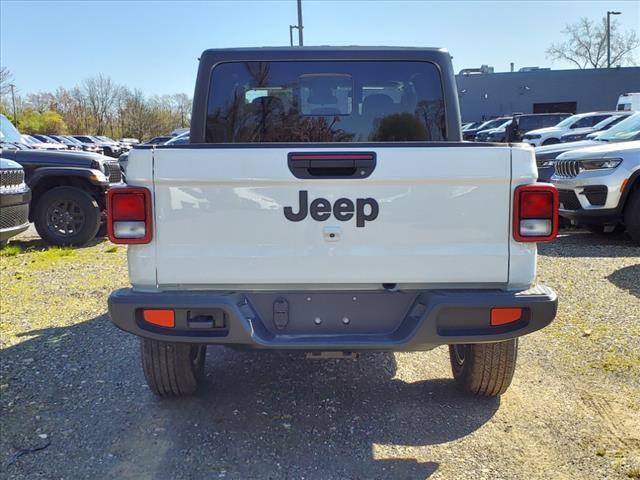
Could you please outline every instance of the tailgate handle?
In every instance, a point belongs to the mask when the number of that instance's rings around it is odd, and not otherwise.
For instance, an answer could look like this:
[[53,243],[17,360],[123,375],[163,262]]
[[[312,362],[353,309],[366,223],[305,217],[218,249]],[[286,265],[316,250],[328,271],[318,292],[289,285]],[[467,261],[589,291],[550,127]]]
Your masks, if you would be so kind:
[[297,178],[308,179],[328,179],[351,178],[367,178],[374,171],[376,164],[376,156],[375,152],[350,152],[346,153],[342,152],[318,153],[298,153],[290,152],[288,155],[288,166],[293,175]]

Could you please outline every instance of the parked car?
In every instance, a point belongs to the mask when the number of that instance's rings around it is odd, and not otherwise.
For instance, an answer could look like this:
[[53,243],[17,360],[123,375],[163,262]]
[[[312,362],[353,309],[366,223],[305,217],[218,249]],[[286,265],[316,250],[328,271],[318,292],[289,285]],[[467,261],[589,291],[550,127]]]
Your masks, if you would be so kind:
[[157,136],[144,143],[146,145],[152,145],[163,144],[173,138],[175,138],[171,136]]
[[88,143],[82,142],[74,137],[70,135],[61,135],[61,137],[67,140],[72,143],[74,143],[79,146],[81,150],[88,152],[94,153],[103,154],[102,148],[98,145],[94,143]]
[[[127,187],[109,190],[109,237],[115,243],[132,244],[128,257],[131,288],[116,290],[109,298],[110,319],[120,328],[141,337],[142,369],[151,391],[162,397],[194,394],[202,380],[207,346],[309,351],[316,359],[350,355],[355,351],[423,351],[447,344],[453,377],[460,388],[473,395],[498,396],[505,392],[515,371],[518,337],[549,325],[557,313],[557,296],[550,288],[535,284],[536,248],[531,243],[554,240],[557,232],[557,190],[550,184],[537,184],[533,149],[518,144],[491,147],[461,142],[458,97],[450,53],[442,49],[365,47],[207,49],[200,57],[190,139],[193,144],[132,149]],[[307,95],[282,115],[283,104],[305,88]],[[268,95],[254,96],[260,85],[269,85]],[[416,105],[440,105],[415,114]],[[403,93],[411,90],[414,102],[404,102]],[[257,67],[264,74],[259,83],[254,78]],[[429,141],[443,142],[436,149],[424,144]],[[333,120],[335,111],[342,115],[339,126]]]
[[619,97],[616,108],[617,111],[640,111],[640,92],[635,92],[633,93],[624,93]]
[[550,180],[554,172],[554,160],[562,153],[583,148],[594,146],[600,146],[604,143],[616,143],[640,140],[640,112],[636,112],[631,115],[610,129],[599,133],[592,139],[575,142],[566,143],[562,143],[539,147],[535,148],[536,160],[538,169],[539,181],[546,182]]
[[44,141],[39,139],[32,135],[24,134],[20,136],[24,143],[33,148],[47,150],[66,150],[66,147],[63,145],[49,141]]
[[475,137],[478,132],[495,128],[504,123],[509,117],[499,117],[482,123],[478,126],[474,128],[469,128],[463,132],[463,140],[467,140],[470,141],[475,140]]
[[68,150],[68,147],[64,144],[55,139],[54,139],[49,136],[42,134],[31,134],[30,136],[41,142],[46,144],[50,144],[56,148],[62,150]]
[[122,149],[117,145],[111,142],[106,142],[95,137],[87,135],[73,135],[73,137],[82,142],[96,145],[102,149],[104,154],[111,157],[118,158],[120,154]]
[[[497,141],[504,142],[505,131],[506,127],[514,120],[510,117],[509,118],[503,119],[502,123],[493,128],[481,130],[476,133],[474,141],[478,142],[482,142]],[[495,141],[489,138],[500,138]]]
[[0,247],[4,247],[10,238],[26,230],[29,226],[29,205],[31,198],[31,192],[25,181],[24,171],[21,165],[11,160],[0,157]]
[[560,155],[555,162],[555,172],[550,181],[558,188],[560,203],[560,215],[579,225],[583,225],[592,231],[599,233],[614,231],[618,225],[623,225],[636,243],[640,244],[640,141],[632,141],[619,144],[608,144],[570,151]]
[[474,129],[486,122],[482,121],[478,121],[476,122],[469,122],[463,125],[461,129],[464,132],[469,130]]
[[591,127],[605,119],[610,117],[617,112],[591,112],[573,115],[560,122],[556,126],[532,130],[525,133],[522,138],[524,142],[528,143],[535,147],[543,145],[548,145],[560,142],[561,136],[575,129],[579,129],[587,127]]
[[47,136],[51,138],[66,146],[68,150],[76,151],[80,151],[83,150],[81,145],[78,143],[73,142],[61,135],[49,135]]
[[140,144],[140,140],[136,138],[120,138],[118,141],[122,144],[127,145],[130,147],[134,146],[135,145]]
[[2,133],[1,156],[19,163],[24,169],[26,182],[32,193],[29,216],[40,236],[47,242],[54,245],[83,245],[95,237],[106,217],[106,192],[112,185],[121,184],[122,174],[116,161],[96,153],[26,149],[19,149],[14,146],[19,142],[20,134],[5,116],[0,115],[0,129]]
[[521,142],[524,134],[530,130],[554,126],[571,115],[567,113],[544,113],[542,114],[514,114],[511,121],[507,121],[502,125],[483,134],[484,141],[493,142],[506,142],[508,132],[510,136],[508,141],[513,142]]
[[190,141],[190,132],[187,131],[169,139],[164,145],[181,145],[188,144]]
[[561,136],[561,143],[580,141],[586,138],[591,134],[596,134],[602,131],[606,131],[627,118],[633,113],[631,112],[619,112],[605,119],[591,127],[581,128],[573,130]]

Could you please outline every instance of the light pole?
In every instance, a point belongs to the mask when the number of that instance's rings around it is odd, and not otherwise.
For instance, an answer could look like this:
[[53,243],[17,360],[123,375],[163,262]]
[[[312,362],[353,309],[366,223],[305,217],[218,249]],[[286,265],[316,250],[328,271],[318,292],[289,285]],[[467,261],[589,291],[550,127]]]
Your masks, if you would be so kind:
[[290,41],[290,46],[293,46],[293,29],[298,29],[298,45],[303,47],[303,35],[302,12],[302,5],[301,0],[297,0],[298,24],[298,25],[289,25]]
[[298,25],[299,46],[303,46],[303,32],[302,9],[302,0],[297,0]]
[[607,11],[607,68],[611,68],[611,64],[610,39],[611,32],[610,23],[610,16],[613,15],[619,15],[623,12],[611,11]]
[[12,101],[13,109],[13,119],[16,126],[18,122],[17,117],[16,110],[15,97],[14,88],[15,90],[15,85],[13,84],[9,84],[9,86],[11,90]]

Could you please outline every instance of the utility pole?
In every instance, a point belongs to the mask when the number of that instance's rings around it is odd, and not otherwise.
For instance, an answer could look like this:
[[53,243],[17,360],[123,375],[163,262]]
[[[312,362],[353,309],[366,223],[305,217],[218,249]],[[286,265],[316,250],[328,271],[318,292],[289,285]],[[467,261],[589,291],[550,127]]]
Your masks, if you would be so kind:
[[13,116],[14,124],[16,124],[17,126],[18,121],[17,117],[15,99],[15,92],[14,94],[15,85],[13,84],[9,84],[9,86],[11,90],[12,101],[13,109]]
[[303,40],[303,30],[302,9],[302,0],[297,0],[298,23],[298,28],[299,46],[303,46],[304,45]]
[[610,16],[613,15],[619,15],[623,12],[611,11],[607,11],[607,64],[607,68],[611,68],[611,62],[610,39],[611,31],[610,20]]
[[290,46],[294,47],[293,46],[293,29],[298,29],[298,45],[303,47],[303,36],[302,13],[302,7],[301,0],[297,0],[298,24],[298,25],[289,25],[290,42]]

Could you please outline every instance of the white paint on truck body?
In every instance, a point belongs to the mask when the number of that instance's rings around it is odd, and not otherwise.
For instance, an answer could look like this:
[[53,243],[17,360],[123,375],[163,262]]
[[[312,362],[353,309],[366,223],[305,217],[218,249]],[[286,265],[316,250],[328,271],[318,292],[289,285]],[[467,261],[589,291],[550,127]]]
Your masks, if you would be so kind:
[[[150,244],[129,247],[130,280],[136,288],[231,289],[326,289],[347,288],[380,289],[382,283],[395,283],[404,287],[481,287],[518,288],[530,285],[535,275],[535,245],[512,241],[512,203],[514,186],[535,182],[536,172],[532,149],[503,146],[466,147],[454,144],[450,146],[365,148],[349,145],[342,148],[322,148],[322,153],[376,151],[377,165],[370,177],[362,179],[297,179],[289,170],[286,157],[289,152],[317,152],[319,147],[281,148],[167,148],[131,151],[127,183],[151,188],[154,200],[153,239]],[[379,217],[358,228],[355,219],[339,222],[333,215],[325,221],[315,221],[309,216],[296,223],[285,218],[283,208],[290,205],[297,212],[300,190],[308,191],[309,201],[321,197],[333,203],[339,199],[375,198],[379,205]],[[327,231],[338,232],[338,240],[328,240]]]

